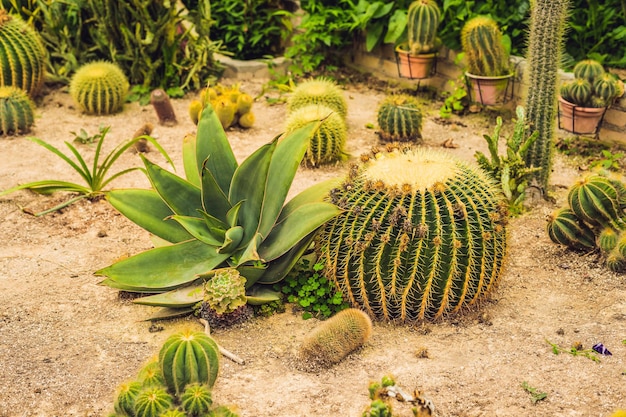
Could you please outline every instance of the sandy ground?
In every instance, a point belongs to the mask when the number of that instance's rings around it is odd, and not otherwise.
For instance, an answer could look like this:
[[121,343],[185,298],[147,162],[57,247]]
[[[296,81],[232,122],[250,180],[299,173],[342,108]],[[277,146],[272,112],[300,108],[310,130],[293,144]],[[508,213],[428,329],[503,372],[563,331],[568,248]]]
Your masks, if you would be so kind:
[[[511,221],[508,266],[497,290],[478,312],[443,322],[400,326],[375,322],[373,337],[364,347],[330,369],[314,373],[301,372],[294,365],[294,353],[305,334],[319,323],[314,319],[305,321],[293,310],[267,318],[255,318],[232,328],[212,333],[221,344],[246,360],[245,366],[225,360],[213,394],[217,403],[238,405],[242,416],[359,416],[368,403],[367,383],[393,373],[399,385],[410,391],[419,389],[434,402],[437,416],[608,416],[614,409],[626,407],[626,277],[608,272],[593,255],[574,254],[551,243],[544,231],[547,215],[557,206],[541,200],[528,213]],[[117,292],[101,285],[93,272],[123,257],[151,248],[149,235],[119,214],[104,201],[82,201],[61,212],[37,218],[22,212],[21,206],[38,212],[64,200],[67,195],[41,196],[23,191],[0,198],[0,397],[0,417],[53,416],[102,416],[111,411],[114,388],[135,376],[140,366],[156,353],[167,336],[184,327],[202,328],[193,318],[162,322],[162,331],[153,331],[146,320],[153,310],[119,298]],[[175,127],[159,127],[152,108],[129,103],[121,114],[103,117],[81,115],[65,92],[59,89],[46,95],[38,105],[36,125],[31,134],[60,147],[82,128],[94,135],[100,125],[112,127],[104,145],[108,151],[148,121],[156,125],[154,134],[182,172],[181,145],[184,134],[195,130],[186,113],[190,97],[174,103],[179,122]],[[56,156],[21,136],[0,138],[0,190],[33,180],[52,179],[80,180]],[[439,146],[449,138],[459,147],[449,151],[470,162],[476,149],[486,150],[482,134],[492,132],[493,116],[469,115],[444,125],[435,122],[439,103],[429,105],[424,130],[424,146]],[[375,131],[365,126],[375,122],[376,108],[384,94],[361,85],[347,88],[349,133],[348,150],[355,157],[378,142]],[[286,106],[269,106],[262,99],[253,107],[258,121],[251,131],[231,130],[227,134],[239,160],[282,131]],[[564,202],[565,190],[578,174],[572,161],[558,155],[553,178],[558,206]],[[586,350],[599,341],[614,353],[595,362],[585,357],[553,353],[548,341],[567,349],[580,342]],[[299,170],[293,193],[318,181],[345,173],[347,165]],[[146,178],[138,171],[113,182],[112,187],[149,187]],[[141,164],[138,155],[128,152],[114,165],[114,172]],[[534,405],[523,383],[548,395]],[[242,82],[243,91],[260,92],[261,82]],[[399,416],[411,416],[410,410],[399,403],[395,409]],[[148,158],[163,165],[163,157],[153,151]],[[94,145],[78,145],[85,154],[92,155]]]

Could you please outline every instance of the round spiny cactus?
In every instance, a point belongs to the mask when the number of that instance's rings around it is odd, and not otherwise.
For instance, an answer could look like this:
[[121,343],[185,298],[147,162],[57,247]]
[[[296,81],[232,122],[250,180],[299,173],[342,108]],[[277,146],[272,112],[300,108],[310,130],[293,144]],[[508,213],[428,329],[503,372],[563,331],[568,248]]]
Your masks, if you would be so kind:
[[213,403],[211,390],[208,386],[201,384],[190,384],[185,389],[181,397],[181,408],[191,416],[198,416],[203,415],[209,411]]
[[616,82],[612,75],[608,73],[605,73],[600,76],[595,78],[593,84],[593,88],[595,95],[599,97],[608,103],[614,98],[617,97],[617,93]]
[[134,411],[135,401],[142,388],[142,383],[135,381],[133,382],[124,383],[119,386],[117,391],[114,403],[114,410],[121,415],[130,416],[134,416]]
[[312,104],[321,104],[326,106],[338,113],[341,117],[345,119],[347,112],[347,103],[342,90],[334,81],[324,78],[318,78],[304,81],[297,85],[288,101],[287,106],[289,112],[292,112],[302,107]]
[[4,135],[13,134],[19,134],[28,132],[34,121],[34,105],[25,91],[15,87],[10,86],[0,87],[0,134]]
[[300,348],[300,358],[309,364],[314,364],[324,366],[328,366],[339,362],[349,354],[364,344],[370,337],[372,333],[372,325],[370,317],[362,311],[357,309],[347,309],[341,311],[334,316],[323,322],[310,333],[305,338]]
[[245,93],[240,93],[237,98],[236,105],[236,109],[237,107],[236,113],[241,116],[250,112],[253,104],[254,99],[249,94]]
[[176,409],[170,409],[159,415],[159,417],[189,417],[188,414],[180,410]]
[[614,249],[618,245],[618,241],[620,237],[617,231],[610,227],[607,227],[602,230],[598,236],[597,242],[598,246],[602,251],[609,252]]
[[482,76],[500,76],[510,74],[509,61],[509,57],[504,47],[502,33],[495,20],[487,16],[477,16],[467,21],[461,32],[461,38],[462,48],[465,53],[468,64],[470,74]]
[[144,387],[151,386],[162,386],[165,384],[157,357],[155,359],[146,364],[139,372],[138,379]]
[[498,282],[504,261],[507,241],[506,225],[508,218],[507,203],[497,184],[484,172],[453,158],[448,154],[427,149],[398,149],[388,145],[386,153],[374,148],[372,155],[362,155],[362,164],[351,169],[348,177],[341,186],[331,191],[329,199],[344,211],[321,228],[317,238],[317,246],[326,277],[335,282],[353,306],[361,308],[373,317],[388,320],[408,321],[439,318],[474,304],[493,289]]
[[547,229],[550,239],[554,242],[574,248],[587,249],[595,248],[595,236],[593,231],[586,224],[582,222],[570,208],[561,208],[553,213],[549,218]]
[[247,113],[241,115],[238,120],[238,123],[241,128],[247,129],[251,128],[254,124],[255,120],[255,116],[253,112],[252,111],[248,111]]
[[410,3],[407,13],[407,22],[408,42],[411,55],[424,54],[433,52],[437,46],[437,32],[441,16],[441,12],[435,0],[417,0]]
[[589,102],[593,92],[591,83],[587,79],[581,78],[576,78],[574,81],[568,84],[568,95],[570,98],[572,103],[581,106],[585,106]]
[[234,268],[223,268],[214,270],[211,278],[204,283],[204,302],[213,310],[219,314],[225,314],[233,312],[240,307],[245,305],[247,301],[245,293],[245,287],[246,279]]
[[45,50],[38,34],[18,16],[8,15],[5,10],[0,10],[0,86],[12,86],[23,89],[32,97],[37,93],[43,83],[45,67]]
[[138,417],[159,417],[166,411],[171,408],[174,402],[174,398],[162,387],[148,387],[143,390],[136,396],[134,408],[134,414],[131,416]]
[[294,110],[289,116],[287,120],[285,129],[287,132],[295,130],[313,121],[324,119],[324,121],[319,128],[310,139],[309,145],[302,161],[304,165],[315,167],[321,165],[335,162],[344,158],[345,156],[344,148],[347,135],[347,128],[344,119],[336,112],[332,108],[319,104],[311,104]]
[[570,207],[579,219],[591,225],[610,226],[620,229],[624,222],[622,219],[623,213],[620,207],[618,191],[608,178],[598,175],[591,175],[576,182],[570,189],[568,195],[568,202]]
[[235,406],[226,406],[222,405],[217,407],[210,411],[207,415],[207,417],[239,417],[239,415],[237,411]]
[[181,394],[187,384],[196,383],[202,383],[212,387],[217,377],[219,369],[219,349],[215,341],[209,336],[202,332],[196,332],[188,330],[169,336],[159,353],[159,361],[163,377],[169,390],[177,395]]
[[79,68],[71,79],[69,91],[74,100],[81,110],[89,114],[103,115],[114,113],[120,110],[124,103],[129,86],[127,78],[118,66],[109,62],[99,61],[86,64]]
[[399,142],[412,141],[421,138],[422,114],[419,103],[416,98],[408,95],[394,95],[386,97],[379,107],[377,114],[377,119],[380,130],[380,139],[387,142]]
[[223,128],[226,129],[232,125],[235,120],[236,110],[236,103],[233,103],[228,97],[224,96],[217,96],[219,97],[211,101],[211,104],[214,109]]
[[598,62],[591,59],[586,59],[588,60],[583,60],[577,63],[574,68],[573,71],[575,77],[585,79],[591,82],[605,73],[603,66]]

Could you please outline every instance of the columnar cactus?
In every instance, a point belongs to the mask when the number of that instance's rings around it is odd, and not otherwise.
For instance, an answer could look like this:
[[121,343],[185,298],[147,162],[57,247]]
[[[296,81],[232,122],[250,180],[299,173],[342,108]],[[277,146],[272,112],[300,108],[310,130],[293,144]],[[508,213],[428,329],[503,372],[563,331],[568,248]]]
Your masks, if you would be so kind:
[[32,97],[36,95],[43,83],[45,67],[45,50],[38,34],[18,16],[8,15],[5,10],[0,10],[0,86],[12,86],[23,89]]
[[481,76],[500,76],[510,74],[509,56],[504,47],[502,37],[502,33],[495,20],[487,16],[477,16],[467,21],[461,32],[461,38],[462,48],[465,54],[467,60],[469,73]]
[[69,91],[74,100],[83,112],[90,114],[102,115],[114,113],[120,110],[124,103],[129,88],[129,84],[127,78],[120,68],[115,64],[103,61],[86,64],[79,68],[71,79]]
[[297,85],[288,101],[287,106],[288,112],[292,112],[299,108],[303,107],[310,104],[322,104],[337,112],[344,119],[347,114],[347,103],[342,90],[333,80],[321,77],[315,79],[307,80],[302,82]]
[[417,0],[412,2],[409,6],[407,14],[407,25],[409,49],[412,54],[423,54],[430,53],[437,48],[437,32],[441,16],[441,12],[435,0]]
[[410,321],[443,317],[474,304],[489,293],[497,285],[504,262],[507,242],[506,224],[508,219],[507,203],[497,185],[487,174],[444,153],[427,149],[396,148],[390,145],[385,152],[375,148],[371,155],[361,156],[362,164],[353,166],[344,184],[330,192],[330,199],[344,211],[325,225],[319,232],[317,246],[326,277],[335,282],[353,306],[361,308],[373,317],[386,320]]
[[212,387],[217,377],[219,369],[219,349],[215,341],[209,336],[202,332],[196,332],[188,330],[169,336],[159,353],[159,361],[164,380],[169,390],[179,396],[183,392],[187,384],[196,383],[202,383]]
[[377,119],[380,130],[379,137],[386,142],[401,142],[412,141],[421,138],[422,116],[420,105],[416,98],[408,95],[393,95],[385,98],[378,108]]
[[34,121],[34,109],[35,105],[29,97],[26,92],[16,87],[8,86],[0,87],[0,135],[19,134],[28,132]]
[[326,105],[320,104],[312,104],[298,108],[290,113],[286,122],[285,131],[290,132],[302,127],[313,121],[325,119],[319,128],[310,139],[308,148],[301,163],[306,166],[314,167],[335,162],[344,158],[346,154],[344,150],[347,136],[347,128],[344,119],[335,111]]

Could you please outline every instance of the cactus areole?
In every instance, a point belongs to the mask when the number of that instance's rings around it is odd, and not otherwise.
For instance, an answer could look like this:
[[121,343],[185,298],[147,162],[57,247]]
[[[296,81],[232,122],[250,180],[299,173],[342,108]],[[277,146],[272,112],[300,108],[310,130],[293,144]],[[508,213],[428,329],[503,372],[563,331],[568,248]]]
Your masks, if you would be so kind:
[[424,149],[398,148],[390,144],[385,151],[374,149],[371,155],[361,156],[362,164],[353,166],[347,178],[341,186],[331,191],[330,200],[345,211],[328,222],[318,235],[318,247],[326,276],[334,281],[353,305],[364,310],[372,317],[385,320],[411,321],[443,317],[472,305],[489,293],[498,282],[505,258],[507,236],[505,227],[508,217],[506,202],[495,184],[483,171],[457,160],[445,153]]

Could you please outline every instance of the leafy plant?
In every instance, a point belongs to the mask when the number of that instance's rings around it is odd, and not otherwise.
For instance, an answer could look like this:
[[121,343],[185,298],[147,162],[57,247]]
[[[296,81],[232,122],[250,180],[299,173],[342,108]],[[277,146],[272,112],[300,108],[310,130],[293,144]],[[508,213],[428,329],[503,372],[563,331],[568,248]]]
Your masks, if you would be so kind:
[[140,136],[126,141],[120,144],[105,157],[103,161],[100,160],[104,138],[111,127],[100,127],[100,138],[95,150],[93,163],[89,166],[86,161],[85,157],[81,155],[77,148],[68,142],[64,142],[74,156],[75,162],[70,155],[64,154],[61,150],[40,139],[32,137],[26,138],[49,150],[62,159],[69,165],[83,178],[85,185],[59,180],[45,180],[26,183],[0,192],[0,196],[9,194],[16,191],[26,189],[42,194],[50,194],[60,191],[78,193],[78,196],[72,198],[65,202],[34,215],[41,216],[63,208],[85,198],[93,199],[106,194],[104,188],[115,179],[130,172],[140,169],[139,167],[129,168],[108,176],[112,166],[122,154],[140,140],[146,140],[153,144],[173,167],[173,163],[164,149],[151,136]]
[[521,383],[521,387],[527,392],[531,395],[531,401],[534,405],[538,402],[547,398],[547,393],[539,391],[528,384],[528,382],[524,381]]
[[288,302],[296,304],[305,311],[302,315],[302,319],[308,319],[312,317],[323,318],[327,318],[340,311],[348,308],[348,304],[344,299],[341,292],[336,287],[333,283],[319,273],[323,268],[323,264],[317,262],[311,266],[311,261],[304,256],[286,277],[282,283],[274,285],[274,289],[281,292],[285,295]]
[[100,142],[105,136],[109,129],[109,127],[105,127],[101,125],[99,128],[99,132],[93,135],[89,135],[85,129],[81,128],[79,132],[71,131],[70,133],[75,136],[73,141],[77,143],[86,144],[91,144]]
[[623,152],[617,152],[613,153],[611,150],[603,149],[601,152],[602,158],[591,162],[591,168],[600,168],[609,170],[614,171],[619,171],[622,167],[622,161],[625,155]]
[[406,10],[397,7],[395,1],[375,1],[359,0],[354,7],[352,17],[353,23],[350,31],[359,30],[365,37],[365,48],[369,52],[382,43],[396,43],[405,32],[407,24],[407,14]]
[[107,194],[108,201],[130,220],[169,243],[125,259],[95,273],[107,277],[101,284],[126,291],[157,294],[135,300],[138,304],[154,305],[178,309],[172,313],[177,314],[202,300],[202,281],[211,276],[214,269],[229,266],[237,269],[246,278],[247,298],[250,304],[277,299],[279,295],[260,285],[281,281],[310,244],[315,230],[340,211],[334,205],[320,200],[331,186],[330,182],[320,183],[300,193],[283,206],[295,174],[307,148],[309,139],[320,124],[315,122],[288,134],[278,137],[255,151],[239,165],[236,160],[225,133],[213,108],[208,104],[201,114],[196,135],[188,135],[183,142],[183,158],[186,178],[182,178],[154,164],[144,157],[146,173],[154,189],[147,190],[137,189],[115,190]]
[[587,358],[595,362],[600,362],[600,359],[595,352],[591,349],[580,349],[574,346],[568,349],[562,347],[550,342],[551,341],[545,340],[552,348],[552,352],[556,355],[563,353],[567,353],[573,356],[582,356]]
[[530,129],[525,120],[524,107],[518,106],[516,110],[517,118],[513,133],[506,141],[506,155],[499,155],[499,146],[500,132],[502,128],[502,118],[498,116],[493,136],[484,135],[488,145],[490,158],[478,151],[474,154],[479,165],[493,176],[500,185],[509,202],[511,213],[520,214],[523,210],[523,203],[529,178],[538,168],[528,168],[525,161],[526,154],[538,136],[538,131],[530,133]]

